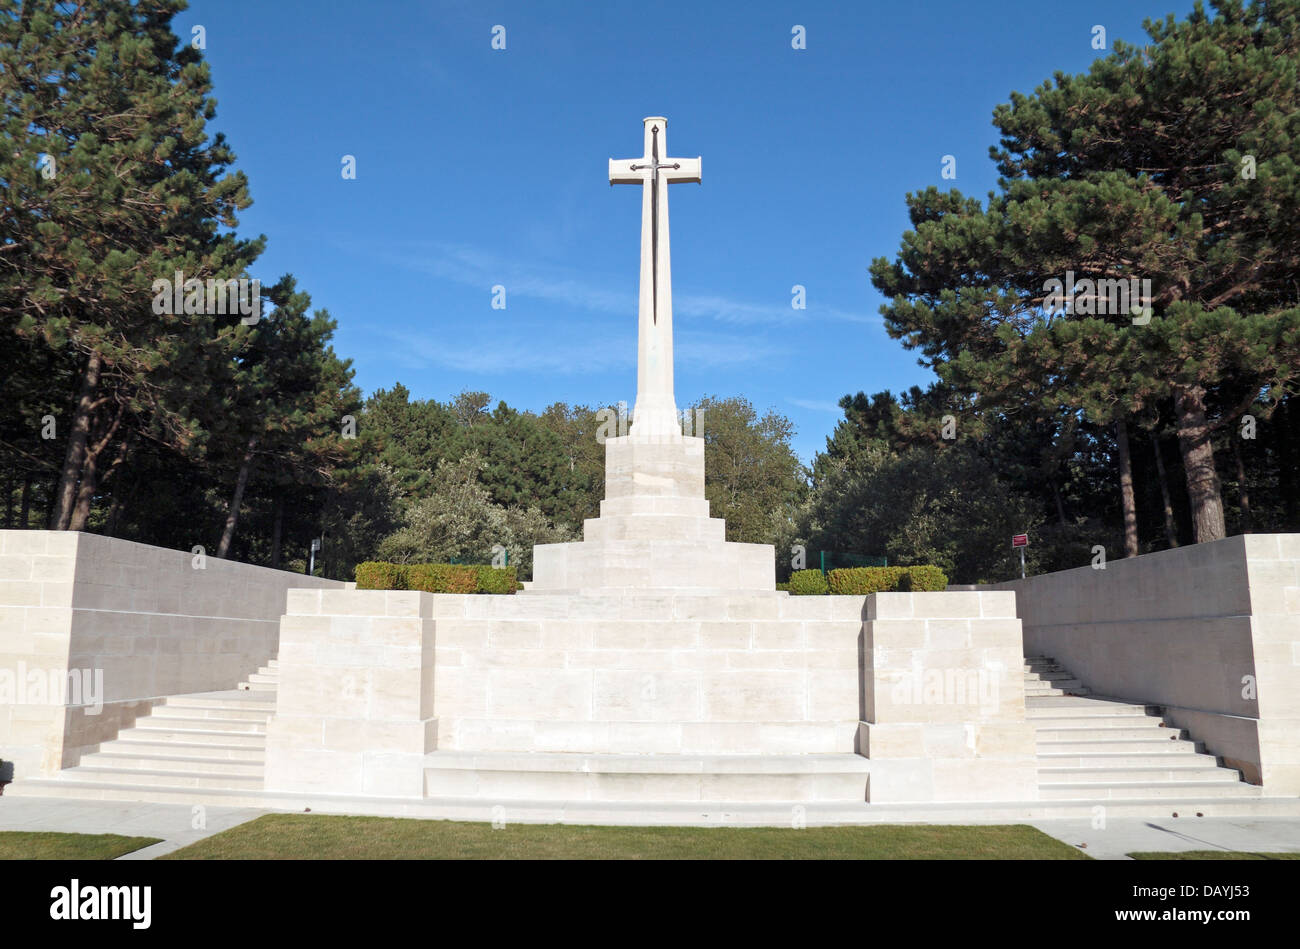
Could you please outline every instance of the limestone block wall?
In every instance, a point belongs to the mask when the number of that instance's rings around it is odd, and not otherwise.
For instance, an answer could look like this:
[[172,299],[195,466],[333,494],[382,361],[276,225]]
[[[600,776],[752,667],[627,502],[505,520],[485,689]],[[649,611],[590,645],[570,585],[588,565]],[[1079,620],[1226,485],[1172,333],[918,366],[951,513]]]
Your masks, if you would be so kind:
[[[166,695],[231,688],[275,654],[286,591],[294,587],[344,587],[343,583],[207,557],[203,569],[195,569],[192,554],[87,533],[40,531],[0,531],[0,758],[13,762],[15,774],[47,774],[75,764],[83,752],[111,738]],[[83,695],[36,693],[35,682],[67,681],[66,670],[77,670],[80,682],[92,685]],[[2,694],[6,679],[15,686],[12,696]]]
[[422,796],[424,755],[436,748],[437,730],[434,716],[434,648],[433,595],[416,591],[330,590],[293,590],[288,593],[288,611],[281,622],[279,687],[276,713],[267,726],[266,787],[273,790],[408,797]]
[[867,799],[872,802],[979,801],[1036,800],[1037,786],[1034,731],[1025,718],[1023,659],[1020,622],[1015,615],[1014,593],[979,592],[882,593],[867,598],[863,640],[864,719],[861,728],[861,752],[871,760]]
[[1131,701],[1166,706],[1169,718],[1270,793],[1300,794],[1300,534],[1254,534],[1106,562],[1105,570],[1084,567],[997,585],[1016,592],[1027,654],[1052,655],[1095,692]]
[[605,595],[527,593],[512,597],[433,596],[436,644],[436,703],[440,749],[617,753],[747,754],[853,752],[862,708],[859,655],[865,597],[792,597],[774,592],[721,595],[651,592]]

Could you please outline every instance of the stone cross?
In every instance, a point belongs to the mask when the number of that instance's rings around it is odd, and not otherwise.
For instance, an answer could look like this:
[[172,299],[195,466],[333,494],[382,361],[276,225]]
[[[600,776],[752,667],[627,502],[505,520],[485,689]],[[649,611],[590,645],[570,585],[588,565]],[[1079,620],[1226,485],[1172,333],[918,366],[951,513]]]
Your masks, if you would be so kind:
[[629,436],[681,438],[681,430],[673,390],[671,279],[667,184],[681,182],[700,182],[702,159],[666,158],[666,118],[656,116],[644,119],[644,155],[638,159],[609,160],[609,179],[611,184],[638,184],[643,185],[640,287],[638,322],[638,371],[637,394]]

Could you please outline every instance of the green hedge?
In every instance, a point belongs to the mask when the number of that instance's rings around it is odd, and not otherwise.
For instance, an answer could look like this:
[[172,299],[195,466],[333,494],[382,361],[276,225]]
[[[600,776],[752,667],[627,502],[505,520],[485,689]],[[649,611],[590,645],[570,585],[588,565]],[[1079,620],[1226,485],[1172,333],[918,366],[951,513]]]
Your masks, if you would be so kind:
[[828,573],[828,583],[831,593],[839,595],[868,595],[879,592],[928,592],[943,591],[947,585],[947,576],[937,567],[930,565],[911,566],[867,567],[835,569]]
[[407,590],[407,569],[405,565],[383,562],[364,562],[357,565],[354,573],[358,589]]
[[906,569],[907,571],[900,580],[899,591],[934,592],[944,591],[948,584],[948,578],[939,567],[931,565],[917,565]]
[[407,565],[382,562],[366,562],[358,565],[355,572],[358,589],[415,590],[432,593],[489,594],[512,594],[522,587],[517,580],[515,566],[500,568],[483,565],[443,564],[413,564]]
[[791,595],[826,595],[829,591],[827,581],[820,570],[814,569],[793,571],[788,585],[788,589]]

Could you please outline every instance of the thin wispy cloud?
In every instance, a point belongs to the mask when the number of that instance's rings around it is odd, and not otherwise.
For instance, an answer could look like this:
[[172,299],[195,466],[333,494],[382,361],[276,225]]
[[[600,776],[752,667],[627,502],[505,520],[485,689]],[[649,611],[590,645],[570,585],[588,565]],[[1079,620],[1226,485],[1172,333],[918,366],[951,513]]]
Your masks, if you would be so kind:
[[[485,288],[499,284],[506,287],[508,294],[543,300],[602,314],[625,315],[636,311],[638,303],[635,292],[613,290],[549,266],[505,259],[469,246],[433,242],[423,247],[386,253],[384,257],[392,264],[464,285]],[[735,300],[721,295],[680,293],[673,296],[674,311],[682,315],[713,320],[724,323],[754,325],[786,325],[814,320],[829,320],[867,324],[880,324],[879,316],[849,312],[833,307],[810,306],[807,310],[795,310],[788,300],[769,303]]]
[[837,402],[796,398],[788,398],[787,401],[791,404],[808,410],[839,414],[843,411]]
[[[549,375],[589,374],[613,370],[625,371],[630,377],[635,371],[635,347],[608,341],[550,335],[549,339],[507,342],[496,332],[488,334],[479,342],[471,337],[454,344],[442,339],[394,327],[379,330],[378,335],[394,344],[384,348],[402,368],[423,370],[435,367],[455,371],[486,374],[522,372]],[[695,331],[678,331],[674,358],[679,367],[694,369],[716,369],[773,360],[784,354],[781,347],[750,339]]]

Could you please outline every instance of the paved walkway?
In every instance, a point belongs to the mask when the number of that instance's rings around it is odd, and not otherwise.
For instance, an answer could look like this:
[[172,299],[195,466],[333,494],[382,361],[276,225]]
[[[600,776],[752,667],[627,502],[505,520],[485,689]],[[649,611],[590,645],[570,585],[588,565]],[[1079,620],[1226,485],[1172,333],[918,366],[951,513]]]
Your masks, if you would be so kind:
[[1168,818],[1155,819],[1127,818],[1108,820],[1105,829],[1094,829],[1087,819],[1064,819],[1029,821],[1032,826],[1072,846],[1085,845],[1082,851],[1097,859],[1126,859],[1126,854],[1134,852],[1167,852],[1197,850],[1211,851],[1300,852],[1300,819],[1292,817],[1210,818]]
[[[238,825],[268,812],[256,808],[206,807],[201,828],[194,828],[197,817],[189,805],[0,796],[0,831],[43,831],[159,837],[163,841],[117,859],[152,859]],[[1082,851],[1097,859],[1125,859],[1128,853],[1138,851],[1235,850],[1261,852],[1300,852],[1300,818],[1283,817],[1275,818],[1211,818],[1113,819],[1102,829],[1094,829],[1088,820],[1061,819],[1029,821],[1032,826],[1071,846],[1086,844]]]
[[23,797],[5,797],[0,794],[0,831],[42,831],[153,837],[161,838],[161,842],[118,858],[123,860],[152,859],[243,823],[266,812],[257,809],[211,806],[198,815],[190,805]]

